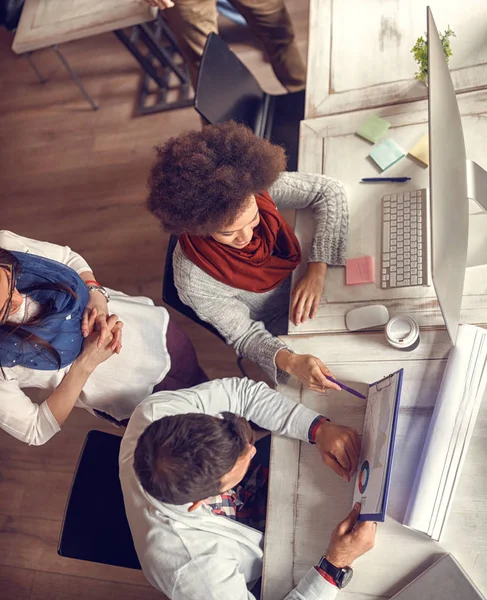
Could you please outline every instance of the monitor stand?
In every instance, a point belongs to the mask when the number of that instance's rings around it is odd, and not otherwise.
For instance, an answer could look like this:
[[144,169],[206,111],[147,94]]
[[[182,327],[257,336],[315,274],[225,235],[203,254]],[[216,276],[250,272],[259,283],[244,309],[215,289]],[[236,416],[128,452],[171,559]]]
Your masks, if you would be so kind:
[[467,187],[469,199],[474,200],[481,208],[483,212],[479,212],[469,215],[469,230],[467,260],[467,268],[483,265],[487,265],[487,172],[474,161],[467,160]]

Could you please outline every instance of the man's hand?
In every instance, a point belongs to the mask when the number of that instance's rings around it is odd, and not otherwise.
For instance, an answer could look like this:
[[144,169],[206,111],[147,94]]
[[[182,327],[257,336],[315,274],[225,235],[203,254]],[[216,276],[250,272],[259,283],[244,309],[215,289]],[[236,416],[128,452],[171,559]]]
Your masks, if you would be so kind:
[[357,502],[348,516],[341,522],[337,526],[332,533],[329,546],[325,556],[327,560],[337,568],[343,568],[351,565],[353,561],[374,547],[377,523],[369,521],[361,522],[357,524],[357,520],[360,513],[360,503]]
[[174,6],[174,2],[171,1],[173,0],[145,0],[147,4],[148,4],[161,10],[163,10],[167,8],[170,8]]
[[324,290],[327,267],[326,263],[309,263],[305,275],[298,281],[291,294],[291,300],[290,313],[292,322],[296,325],[303,323],[309,318],[313,319],[316,314],[320,300]]
[[325,463],[348,482],[356,471],[360,454],[360,439],[358,434],[354,429],[344,426],[337,425],[330,422],[323,422],[319,426],[315,436],[315,442]]

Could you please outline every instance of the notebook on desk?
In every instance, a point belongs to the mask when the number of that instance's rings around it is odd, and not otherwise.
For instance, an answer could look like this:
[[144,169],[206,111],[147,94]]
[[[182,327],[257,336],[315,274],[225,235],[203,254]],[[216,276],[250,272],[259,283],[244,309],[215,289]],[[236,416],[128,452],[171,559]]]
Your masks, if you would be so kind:
[[353,502],[361,502],[361,513],[358,520],[385,521],[390,479],[392,469],[395,437],[402,385],[403,368],[396,372],[370,385],[367,396],[367,403],[362,438],[361,451],[355,485]]
[[476,587],[460,565],[451,554],[445,554],[431,566],[391,599],[394,600],[485,600],[485,598]]

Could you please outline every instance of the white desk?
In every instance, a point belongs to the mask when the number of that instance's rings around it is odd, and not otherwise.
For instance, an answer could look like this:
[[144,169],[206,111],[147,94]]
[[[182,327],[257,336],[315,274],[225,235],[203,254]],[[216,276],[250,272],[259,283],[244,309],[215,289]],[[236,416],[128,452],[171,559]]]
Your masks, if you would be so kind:
[[[446,331],[421,331],[421,344],[414,352],[404,353],[387,346],[381,333],[369,333],[290,337],[285,340],[297,352],[310,352],[326,361],[338,378],[364,391],[365,385],[401,367],[405,368],[387,518],[384,524],[379,524],[375,548],[354,563],[355,576],[350,585],[340,593],[340,600],[369,600],[388,599],[430,564],[439,553],[451,550],[483,593],[487,594],[487,482],[485,476],[485,457],[487,453],[487,401],[481,408],[441,545],[397,522],[403,517],[449,350],[449,342]],[[354,483],[347,484],[323,464],[315,447],[286,438],[274,437],[272,444],[262,600],[281,600],[326,550],[331,531],[351,509]],[[325,396],[311,392],[297,384],[280,387],[280,391],[329,417],[335,422],[351,426],[361,432],[365,407],[363,401],[343,391]]]
[[487,45],[484,40],[487,27],[487,12],[484,0],[410,0],[310,0],[307,90],[305,116],[310,118],[425,98],[427,94],[426,86],[414,79],[416,64],[410,51],[419,36],[424,36],[426,29],[426,6],[431,6],[438,29],[441,33],[450,25],[457,37],[452,40],[453,55],[449,61],[456,91],[471,91],[487,86]]
[[[350,214],[350,230],[347,256],[350,258],[371,255],[375,257],[376,269],[376,284],[345,286],[345,268],[329,269],[325,291],[316,317],[297,327],[289,323],[289,334],[300,334],[345,331],[344,315],[352,308],[369,303],[380,303],[387,306],[391,315],[406,313],[414,317],[422,327],[443,327],[444,323],[436,298],[433,286],[382,290],[379,286],[380,252],[380,195],[396,190],[404,190],[428,187],[428,170],[408,156],[386,171],[389,176],[407,175],[413,179],[405,184],[359,184],[360,177],[377,176],[377,168],[367,156],[373,146],[353,133],[370,114],[378,114],[393,123],[386,137],[392,138],[407,151],[427,130],[427,101],[419,101],[380,108],[306,120],[301,125],[299,168],[300,172],[323,173],[337,178],[344,183],[348,194]],[[487,90],[458,95],[458,99],[462,118],[468,158],[487,168]],[[462,323],[487,324],[487,266],[467,269],[461,318]],[[306,259],[314,226],[312,215],[306,211],[298,211],[295,229]],[[479,213],[475,218],[484,219],[487,232],[487,216],[476,203],[470,202],[471,213]],[[302,274],[306,260],[294,274],[295,281]]]
[[[376,0],[311,0],[306,118],[301,127],[299,171],[321,173],[340,179],[348,190],[351,220],[348,257],[376,256],[376,282],[379,278],[381,195],[395,190],[392,185],[360,185],[359,178],[377,175],[376,167],[367,157],[372,146],[353,133],[370,114],[378,114],[393,123],[388,135],[407,150],[427,131],[426,87],[414,80],[415,64],[409,50],[426,28],[426,4],[431,5],[440,32],[450,25],[458,37],[453,42],[452,74],[462,116],[468,158],[487,168],[487,90],[487,46],[485,42],[487,15],[484,1],[411,0],[407,2]],[[378,531],[376,547],[354,564],[356,575],[350,586],[340,593],[340,598],[358,600],[389,599],[434,561],[437,554],[451,550],[480,589],[487,596],[487,483],[484,475],[487,450],[487,401],[481,408],[441,545],[401,525],[450,347],[433,286],[383,291],[375,284],[347,287],[343,268],[329,270],[325,292],[316,318],[298,327],[290,324],[289,333],[299,334],[284,339],[295,352],[316,354],[331,368],[338,378],[358,389],[404,366],[405,371],[387,518]],[[326,550],[331,531],[352,507],[353,488],[324,466],[315,447],[285,438],[274,437],[272,443],[262,600],[281,600]],[[345,333],[344,315],[353,307],[379,302],[387,306],[391,315],[405,313],[413,315],[422,327],[420,346],[410,354],[397,351],[386,344],[383,333]],[[365,403],[343,391],[321,396],[294,382],[279,390],[339,422],[362,431]],[[487,324],[487,267],[476,267],[466,273],[461,323]],[[428,186],[428,170],[407,157],[386,172],[388,176],[410,175],[412,181],[397,188],[404,190]],[[295,229],[303,250],[303,265],[293,274],[296,280],[304,270],[314,225],[311,213],[298,211]],[[482,212],[472,202],[470,213]],[[487,220],[487,214],[473,217]]]

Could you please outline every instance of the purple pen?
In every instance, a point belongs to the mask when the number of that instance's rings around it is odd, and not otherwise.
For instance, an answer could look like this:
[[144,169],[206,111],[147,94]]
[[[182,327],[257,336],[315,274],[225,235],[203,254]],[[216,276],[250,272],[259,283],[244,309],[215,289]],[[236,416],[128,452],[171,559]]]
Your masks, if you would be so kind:
[[331,377],[327,376],[327,379],[332,382],[338,385],[343,389],[353,395],[357,397],[362,399],[366,399],[366,396],[355,390],[338,381]]

